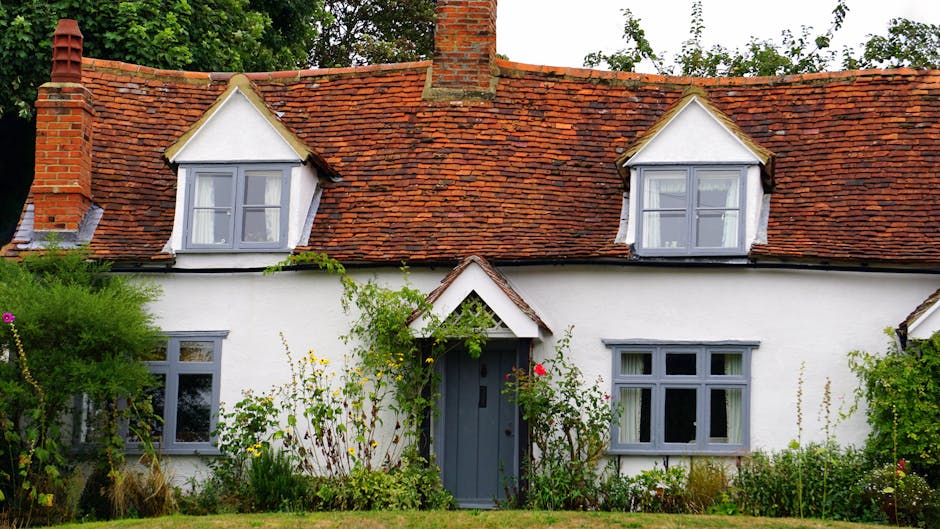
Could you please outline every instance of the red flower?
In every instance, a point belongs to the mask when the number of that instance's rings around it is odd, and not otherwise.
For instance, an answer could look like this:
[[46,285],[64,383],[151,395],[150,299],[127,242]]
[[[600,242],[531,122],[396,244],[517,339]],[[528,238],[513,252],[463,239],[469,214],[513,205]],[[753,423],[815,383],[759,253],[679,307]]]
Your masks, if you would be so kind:
[[539,363],[534,366],[533,373],[538,376],[543,376],[547,374],[547,371],[544,366],[540,363]]
[[505,376],[505,380],[508,381],[510,380],[510,373],[507,373]]
[[897,463],[897,470],[903,472],[906,470],[906,466],[907,462],[905,459],[900,459]]

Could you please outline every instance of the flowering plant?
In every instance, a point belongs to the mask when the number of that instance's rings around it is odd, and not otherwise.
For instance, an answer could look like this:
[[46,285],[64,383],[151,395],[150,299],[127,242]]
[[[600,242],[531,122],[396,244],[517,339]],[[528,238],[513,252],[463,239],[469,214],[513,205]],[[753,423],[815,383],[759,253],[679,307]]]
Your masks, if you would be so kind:
[[608,394],[601,388],[603,381],[599,376],[593,385],[585,383],[581,371],[570,361],[571,327],[555,346],[555,355],[533,365],[531,369],[515,368],[507,379],[506,393],[518,403],[521,415],[529,423],[531,443],[535,452],[527,469],[530,486],[529,500],[535,507],[573,509],[590,507],[595,500],[591,494],[586,494],[598,481],[597,464],[609,442],[610,428],[617,412],[611,405]]

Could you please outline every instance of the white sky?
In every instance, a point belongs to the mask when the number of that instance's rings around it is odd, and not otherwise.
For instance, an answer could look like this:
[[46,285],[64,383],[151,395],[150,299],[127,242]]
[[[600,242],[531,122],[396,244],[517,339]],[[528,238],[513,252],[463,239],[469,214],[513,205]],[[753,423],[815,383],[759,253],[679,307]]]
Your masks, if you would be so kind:
[[[497,50],[511,60],[524,63],[558,66],[581,67],[586,53],[601,50],[607,53],[624,48],[622,8],[629,8],[639,19],[654,50],[670,59],[681,50],[681,43],[689,37],[692,0],[498,0],[497,29]],[[798,35],[802,25],[813,26],[811,37],[823,32],[831,25],[836,0],[703,0],[704,32],[702,41],[706,49],[717,43],[732,49],[746,45],[751,35],[780,41],[781,30],[790,29]],[[933,24],[940,24],[940,0],[848,0],[849,12],[833,43],[834,49],[841,50],[844,45],[857,46],[870,34],[886,34],[890,18],[901,17]],[[641,65],[637,71],[653,72],[653,67]]]

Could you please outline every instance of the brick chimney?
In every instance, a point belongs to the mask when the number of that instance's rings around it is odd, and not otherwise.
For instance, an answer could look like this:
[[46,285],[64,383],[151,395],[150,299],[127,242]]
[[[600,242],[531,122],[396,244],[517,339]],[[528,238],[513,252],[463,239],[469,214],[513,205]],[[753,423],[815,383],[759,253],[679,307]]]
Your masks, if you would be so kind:
[[[64,241],[74,240],[85,216],[92,206],[91,182],[92,131],[94,112],[90,92],[81,85],[82,35],[75,20],[60,20],[53,36],[53,55],[51,81],[39,87],[36,105],[36,143],[35,174],[31,190],[34,207],[34,232],[58,232]],[[41,240],[43,233],[36,233]]]
[[497,71],[494,61],[496,53],[496,20],[497,0],[438,0],[435,33],[435,48],[429,88],[424,96],[434,99],[454,98],[461,99],[489,99],[495,92]]

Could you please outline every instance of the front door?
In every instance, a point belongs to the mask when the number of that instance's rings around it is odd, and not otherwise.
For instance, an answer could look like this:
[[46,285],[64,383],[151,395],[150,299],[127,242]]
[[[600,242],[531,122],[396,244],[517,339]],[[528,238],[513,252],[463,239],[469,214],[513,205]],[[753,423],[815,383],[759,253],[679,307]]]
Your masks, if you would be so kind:
[[515,365],[522,365],[517,358],[520,340],[489,340],[478,359],[471,358],[466,351],[452,351],[445,356],[441,386],[441,414],[437,422],[434,445],[441,468],[444,487],[453,494],[461,508],[491,508],[496,500],[505,499],[507,487],[511,490],[515,487],[518,470],[519,419],[516,406],[503,392],[508,374]]

